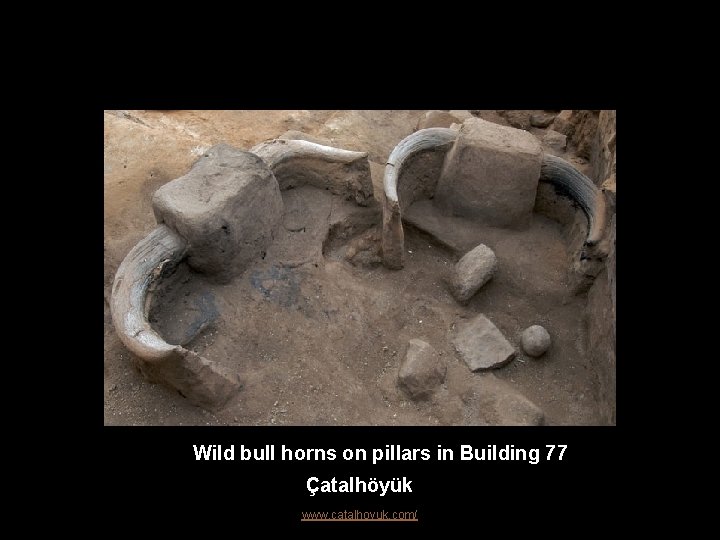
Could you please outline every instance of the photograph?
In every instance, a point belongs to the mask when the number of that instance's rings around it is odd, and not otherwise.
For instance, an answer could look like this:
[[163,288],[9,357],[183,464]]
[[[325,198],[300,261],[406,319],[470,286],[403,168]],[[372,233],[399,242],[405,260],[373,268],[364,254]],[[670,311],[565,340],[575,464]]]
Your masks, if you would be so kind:
[[[616,110],[108,110],[104,116],[103,264],[104,278],[104,426],[616,426]],[[405,489],[399,480],[385,489]],[[322,477],[311,487],[323,490]]]

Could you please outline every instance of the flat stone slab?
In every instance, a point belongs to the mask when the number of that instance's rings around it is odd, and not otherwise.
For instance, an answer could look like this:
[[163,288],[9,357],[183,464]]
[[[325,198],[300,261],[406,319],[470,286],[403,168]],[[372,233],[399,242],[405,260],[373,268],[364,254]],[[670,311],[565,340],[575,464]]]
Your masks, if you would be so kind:
[[477,118],[470,118],[464,121],[455,144],[448,153],[435,193],[436,204],[445,211],[453,215],[474,218],[487,225],[517,229],[525,229],[530,223],[539,179],[542,156],[542,148],[538,139],[527,131],[500,125]]
[[501,367],[511,361],[516,356],[517,352],[500,331],[488,318],[481,314],[470,320],[458,323],[456,334],[453,339],[453,345],[460,356],[472,371],[488,370]]

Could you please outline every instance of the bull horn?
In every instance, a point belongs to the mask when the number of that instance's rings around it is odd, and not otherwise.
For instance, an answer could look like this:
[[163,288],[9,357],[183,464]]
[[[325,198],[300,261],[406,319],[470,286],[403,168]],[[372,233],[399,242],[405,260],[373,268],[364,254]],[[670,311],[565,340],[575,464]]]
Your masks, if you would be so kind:
[[589,246],[594,246],[601,240],[605,224],[606,216],[605,199],[600,189],[596,187],[592,180],[583,174],[568,162],[561,158],[546,154],[542,160],[540,181],[548,182],[559,188],[562,193],[567,195],[579,204],[588,220],[588,232],[585,244]]
[[331,147],[308,141],[297,139],[276,139],[263,142],[253,147],[250,151],[263,159],[269,167],[273,168],[286,161],[296,159],[315,158],[329,162],[344,163],[348,164],[368,156],[367,152],[360,152]]
[[282,190],[307,183],[321,188],[325,188],[334,193],[356,201],[360,205],[366,205],[371,202],[373,194],[371,178],[367,152],[360,152],[337,148],[299,139],[275,139],[255,145],[250,151],[261,158],[273,172]]
[[240,386],[237,378],[195,353],[180,346],[167,343],[151,326],[147,318],[152,288],[161,276],[174,268],[185,257],[186,241],[165,225],[160,225],[134,247],[127,255],[119,267],[113,283],[110,307],[113,323],[117,333],[124,345],[139,358],[141,371],[152,380],[167,382],[195,403],[210,408],[216,408],[223,405]]
[[160,225],[134,247],[127,255],[118,269],[113,283],[111,309],[114,324],[120,338],[128,349],[142,359],[149,361],[161,360],[167,357],[176,347],[169,344],[154,331],[147,319],[147,299],[149,290],[163,271],[170,269],[178,264],[185,252],[186,244],[184,240],[165,225]]
[[397,183],[406,160],[417,153],[446,145],[455,141],[458,135],[457,131],[446,128],[427,128],[415,132],[402,140],[394,149],[388,159],[384,174],[383,187],[384,191],[382,248],[384,264],[389,268],[398,269],[403,267],[404,247],[404,234],[402,226],[400,204],[398,198]]

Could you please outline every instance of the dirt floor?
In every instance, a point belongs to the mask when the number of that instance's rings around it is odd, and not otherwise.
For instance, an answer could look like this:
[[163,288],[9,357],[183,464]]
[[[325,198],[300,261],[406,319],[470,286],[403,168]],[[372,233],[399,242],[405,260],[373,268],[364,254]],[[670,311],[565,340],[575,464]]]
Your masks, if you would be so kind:
[[[243,149],[292,129],[328,139],[337,147],[369,152],[376,190],[388,155],[400,140],[414,131],[424,111],[106,111],[105,116],[105,424],[118,425],[479,425],[503,422],[483,409],[483,389],[493,375],[542,409],[546,425],[588,425],[600,423],[596,402],[597,380],[586,357],[585,296],[569,292],[567,232],[561,224],[535,213],[531,228],[521,232],[483,227],[463,220],[436,215],[428,201],[418,201],[407,213],[416,216],[418,228],[406,224],[406,266],[399,272],[382,267],[378,254],[381,213],[379,205],[363,208],[317,188],[306,186],[281,192],[286,207],[280,234],[265,256],[228,285],[212,284],[183,264],[161,287],[150,310],[150,322],[169,342],[180,344],[239,373],[243,387],[224,409],[213,413],[192,405],[176,391],[144,381],[115,332],[109,310],[111,284],[119,264],[134,244],[156,227],[149,199],[158,187],[183,174],[210,145],[225,142]],[[454,350],[451,341],[458,322],[483,312],[519,351],[517,358],[489,376],[470,372]],[[397,374],[409,339],[427,340],[442,356],[448,368],[445,384],[429,401],[413,402],[397,386]],[[465,249],[483,242],[495,251],[498,261],[496,276],[464,307],[455,302],[446,283],[448,273]],[[532,324],[542,324],[554,339],[551,350],[538,360],[523,355],[519,340],[521,331]],[[495,110],[474,112],[487,120],[508,124]],[[446,240],[424,232],[433,227],[448,231]],[[528,131],[540,136],[545,130],[531,127]]]

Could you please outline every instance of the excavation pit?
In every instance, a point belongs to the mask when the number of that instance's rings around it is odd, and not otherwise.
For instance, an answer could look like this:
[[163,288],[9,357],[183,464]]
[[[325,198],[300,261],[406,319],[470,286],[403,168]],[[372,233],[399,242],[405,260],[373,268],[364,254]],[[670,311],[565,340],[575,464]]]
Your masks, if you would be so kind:
[[[212,363],[221,372],[237,378],[237,388],[216,404],[199,403],[223,423],[251,425],[477,425],[603,424],[597,401],[597,378],[587,350],[586,294],[580,292],[572,270],[589,229],[581,208],[545,185],[526,226],[520,230],[494,227],[470,217],[453,215],[423,192],[402,211],[403,268],[388,268],[383,259],[383,214],[381,204],[300,177],[296,183],[286,170],[280,190],[283,211],[270,241],[232,277],[220,280],[190,264],[186,256],[163,271],[147,298],[146,317],[153,331],[171,346],[178,346]],[[471,372],[453,345],[459,327],[481,314],[488,318],[518,353],[506,364],[490,371]],[[444,379],[426,399],[412,399],[398,383],[398,372],[411,341],[417,338],[431,345],[446,368]],[[492,250],[498,260],[495,274],[463,305],[451,293],[453,266],[468,252],[482,243]],[[521,332],[535,323],[546,328],[552,337],[552,348],[538,360],[522,353]],[[165,383],[161,402],[193,407],[192,395]]]

